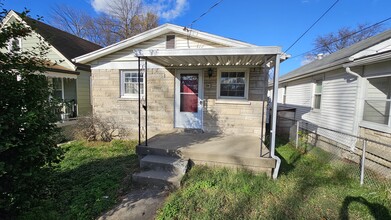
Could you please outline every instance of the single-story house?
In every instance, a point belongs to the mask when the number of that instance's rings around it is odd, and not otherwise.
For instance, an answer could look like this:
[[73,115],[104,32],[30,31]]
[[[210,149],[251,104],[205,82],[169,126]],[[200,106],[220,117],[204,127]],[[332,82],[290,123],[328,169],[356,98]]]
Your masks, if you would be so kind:
[[9,44],[8,48],[3,48],[10,50],[28,50],[33,51],[37,44],[43,41],[45,45],[49,46],[46,56],[50,63],[47,70],[44,74],[48,79],[53,88],[53,95],[63,101],[64,107],[59,116],[62,120],[90,114],[92,110],[90,91],[90,77],[91,73],[88,65],[79,64],[72,61],[72,58],[94,51],[101,48],[100,46],[48,25],[40,21],[27,17],[22,18],[17,12],[11,10],[2,21],[2,27],[14,22],[20,22],[32,28],[33,32],[31,36],[24,38],[13,39]]
[[[141,129],[141,136],[151,136],[174,128],[193,129],[201,130],[206,133],[221,133],[229,135],[248,135],[260,137],[265,124],[264,119],[267,95],[268,72],[273,66],[278,73],[280,60],[285,60],[286,56],[282,54],[280,46],[259,46],[207,33],[170,24],[165,24],[117,43],[84,55],[75,58],[74,62],[91,65],[92,75],[92,96],[93,114],[102,117],[109,117],[125,126],[131,136],[136,137]],[[139,100],[144,108],[140,111]]]
[[[201,129],[206,132],[243,133],[260,136],[262,124],[262,114],[263,102],[266,98],[267,86],[267,71],[269,67],[264,63],[273,61],[269,55],[279,54],[281,50],[277,47],[260,47],[239,41],[218,36],[195,30],[186,30],[182,27],[170,24],[166,24],[115,44],[78,57],[73,60],[79,63],[91,65],[92,75],[92,101],[94,114],[113,117],[125,125],[133,134],[137,134],[138,112],[138,94],[140,90],[142,102],[146,101],[148,91],[148,132],[156,133],[176,127],[180,128]],[[138,88],[138,79],[139,63],[141,67],[140,77],[141,89]],[[140,57],[142,62],[137,62]]]
[[373,166],[382,170],[391,178],[391,119],[390,115],[391,97],[391,29],[384,32],[326,56],[321,56],[316,60],[280,77],[279,82],[278,102],[281,110],[294,110],[293,114],[285,112],[280,115],[290,115],[293,120],[307,122],[312,128],[324,141],[320,141],[316,144],[323,145],[332,144],[346,150],[359,151],[362,145],[357,137],[365,138],[381,143],[375,144],[368,141],[367,151]]

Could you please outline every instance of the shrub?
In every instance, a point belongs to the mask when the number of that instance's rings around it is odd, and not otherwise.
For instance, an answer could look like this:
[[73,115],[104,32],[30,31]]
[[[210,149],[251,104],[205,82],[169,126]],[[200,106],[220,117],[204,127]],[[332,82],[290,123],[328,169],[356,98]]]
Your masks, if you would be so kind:
[[[55,124],[56,120],[55,113],[56,103],[49,100],[50,94],[48,83],[45,76],[31,73],[41,73],[45,71],[48,62],[44,57],[48,48],[41,41],[34,51],[28,50],[8,52],[7,48],[9,40],[17,38],[25,38],[31,35],[32,30],[23,24],[15,22],[9,25],[3,26],[0,35],[0,126],[0,191],[1,195],[0,204],[0,218],[9,218],[10,213],[15,214],[22,209],[28,208],[31,201],[46,189],[40,185],[45,179],[42,173],[44,169],[49,168],[61,160],[63,153],[61,148],[57,146],[59,130]],[[5,17],[6,11],[0,8],[0,18]],[[23,12],[20,17],[25,17],[28,12]]]
[[108,117],[104,118],[99,116],[88,116],[79,119],[75,131],[75,137],[76,137],[90,141],[95,141],[99,140],[109,142],[116,138],[120,139],[126,136],[126,132],[125,128],[112,117]]

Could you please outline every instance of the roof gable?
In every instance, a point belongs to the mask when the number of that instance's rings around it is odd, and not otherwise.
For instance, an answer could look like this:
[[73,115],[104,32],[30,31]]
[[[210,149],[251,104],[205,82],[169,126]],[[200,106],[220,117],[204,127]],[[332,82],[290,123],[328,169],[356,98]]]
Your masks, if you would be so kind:
[[193,30],[188,31],[179,26],[171,24],[165,24],[137,35],[106,47],[90,53],[78,57],[74,59],[77,62],[83,63],[85,64],[102,57],[133,46],[144,42],[162,35],[171,34],[186,35],[193,39],[203,40],[211,43],[218,44],[228,47],[254,47],[255,45],[250,44],[243,42],[214,35],[204,32]]
[[315,60],[308,64],[298,68],[282,76],[279,81],[281,82],[295,79],[296,78],[300,78],[313,73],[327,69],[341,66],[346,63],[351,62],[351,57],[361,52],[382,42],[391,39],[391,29],[382,33],[354,44],[349,47],[340,50],[336,52],[326,56],[320,60]]
[[18,13],[11,10],[3,20],[3,25],[8,22],[13,18],[19,21],[24,23],[33,29],[34,32],[44,38],[47,43],[48,43],[69,62],[71,62],[73,58],[96,50],[102,47],[91,42],[78,37],[69,33],[53,27],[40,21],[27,17],[23,20]]

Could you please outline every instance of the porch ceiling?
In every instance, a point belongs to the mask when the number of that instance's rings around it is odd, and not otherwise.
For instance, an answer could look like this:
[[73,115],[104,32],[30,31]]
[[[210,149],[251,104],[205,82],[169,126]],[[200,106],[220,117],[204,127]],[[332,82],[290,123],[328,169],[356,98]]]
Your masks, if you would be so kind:
[[281,53],[281,47],[247,47],[245,48],[213,48],[191,49],[175,49],[153,50],[142,50],[136,51],[136,56],[142,58],[146,58],[151,62],[166,67],[180,67],[209,66],[257,66],[262,65],[265,61],[269,61],[277,54]]

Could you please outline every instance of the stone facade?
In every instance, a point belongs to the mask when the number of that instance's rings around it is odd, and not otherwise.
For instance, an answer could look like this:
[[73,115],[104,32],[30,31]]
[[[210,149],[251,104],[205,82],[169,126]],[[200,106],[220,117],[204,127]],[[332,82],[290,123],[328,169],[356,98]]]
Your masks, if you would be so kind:
[[[107,70],[92,70],[92,97],[93,111],[95,115],[112,119],[121,124],[128,132],[129,137],[137,137],[138,133],[138,99],[120,98],[120,70],[116,69],[109,69]],[[174,120],[174,75],[163,69],[148,69],[148,128],[149,136],[153,135],[162,131],[172,129]],[[144,110],[141,108],[141,122],[142,130],[144,130],[145,120]]]
[[[230,134],[247,134],[260,136],[262,126],[264,126],[265,122],[262,123],[262,113],[266,116],[266,111],[267,103],[263,101],[267,99],[267,83],[265,73],[263,73],[261,68],[250,68],[249,77],[249,88],[248,101],[246,102],[222,100],[217,100],[217,70],[215,69],[211,78],[208,77],[205,70],[204,77],[204,97],[205,101],[204,106],[204,130],[208,132],[216,132]],[[265,116],[263,120],[267,120]]]
[[[262,123],[262,113],[266,114],[266,104],[262,101],[266,99],[267,87],[266,74],[261,71],[261,68],[251,68],[249,72],[249,93],[247,101],[235,101],[217,100],[217,68],[214,68],[212,78],[207,76],[208,69],[204,69],[204,93],[203,130],[206,132],[215,132],[229,134],[233,134],[260,135],[262,126],[266,123]],[[92,101],[94,114],[106,118],[110,118],[119,123],[127,129],[129,133],[129,137],[136,137],[138,134],[138,100],[120,98],[120,70],[116,69],[92,69]],[[158,133],[172,129],[174,125],[175,70],[169,71],[162,68],[156,69],[148,69],[148,83],[147,87],[148,91],[148,137]],[[144,130],[144,110],[142,110],[141,120],[142,128]]]

